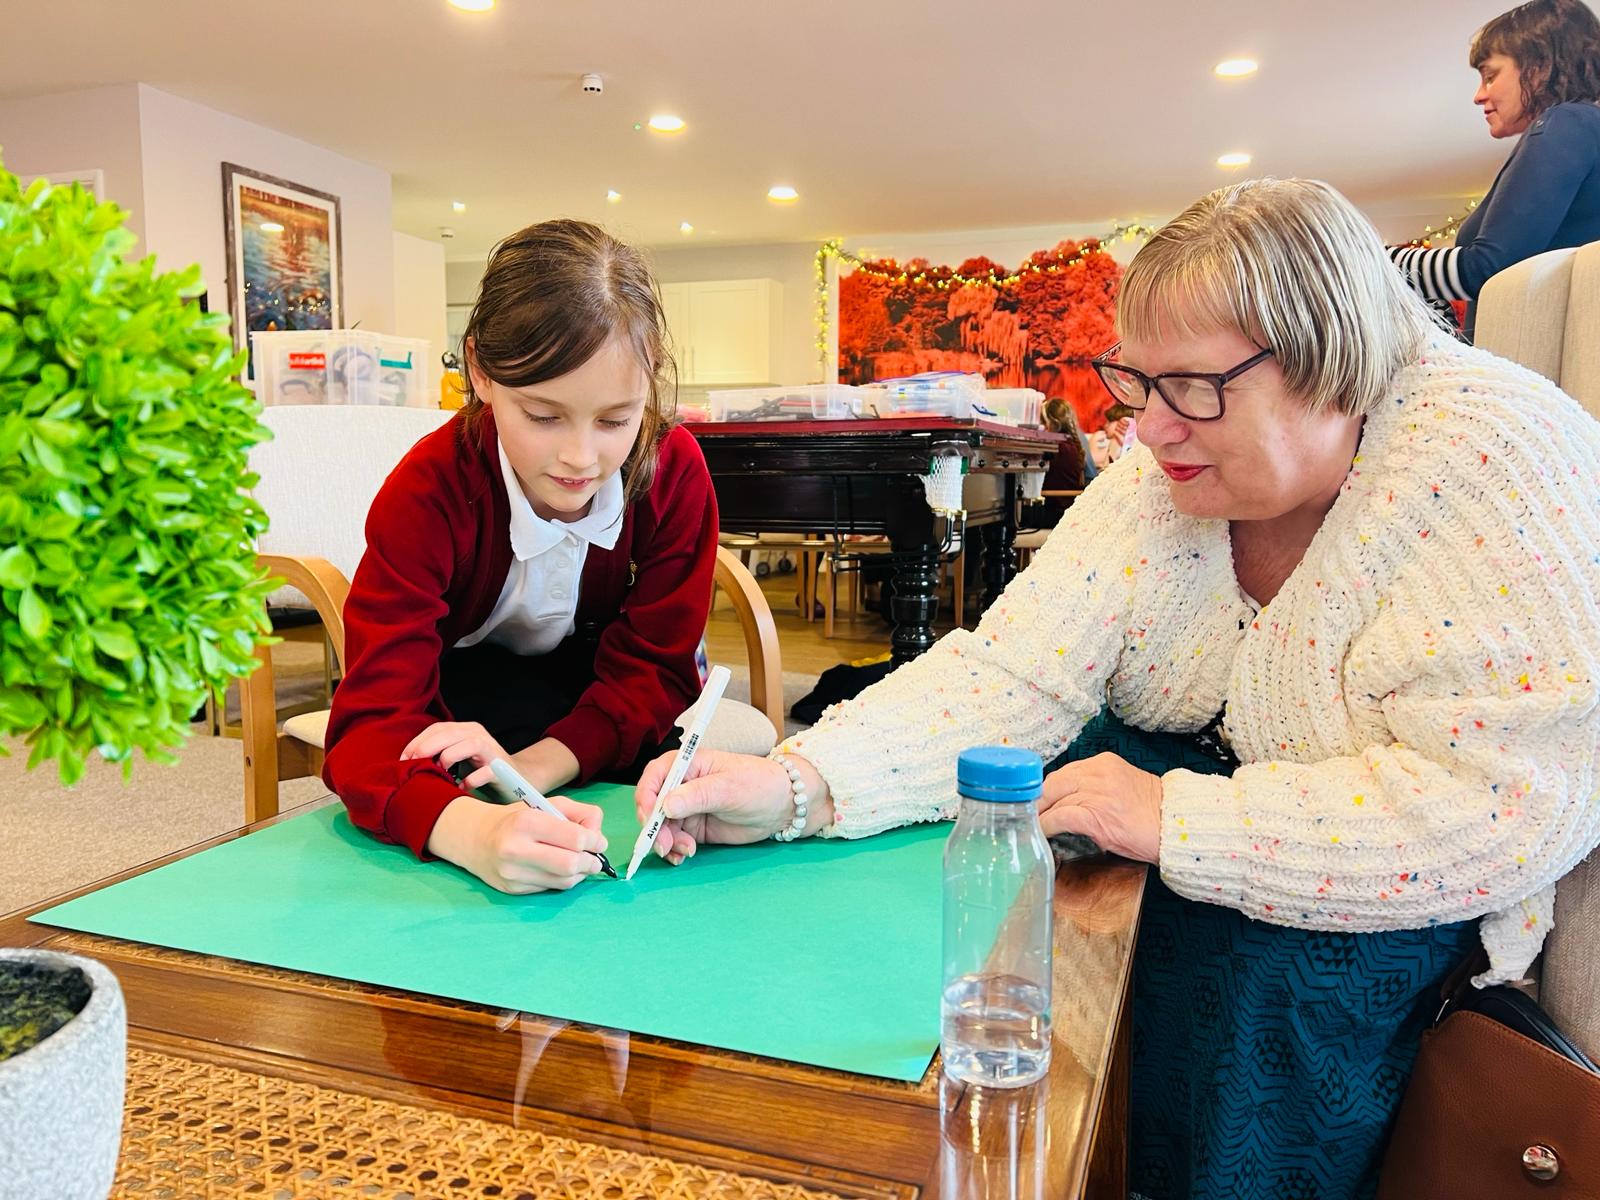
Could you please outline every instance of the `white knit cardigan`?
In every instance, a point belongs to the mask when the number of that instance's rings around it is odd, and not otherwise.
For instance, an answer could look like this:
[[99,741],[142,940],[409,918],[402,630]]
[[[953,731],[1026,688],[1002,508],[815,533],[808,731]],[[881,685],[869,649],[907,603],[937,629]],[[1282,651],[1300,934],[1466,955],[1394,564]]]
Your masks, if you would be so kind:
[[960,630],[784,745],[819,768],[834,798],[833,836],[856,837],[953,815],[955,758],[967,746],[1002,742],[1057,756],[1103,705],[1147,730],[1196,731],[1225,709],[1224,729],[1242,765],[1229,777],[1174,770],[1163,777],[1160,871],[1174,892],[1287,926],[1369,932],[1478,919],[1492,967],[1479,981],[1515,980],[1527,970],[1552,922],[1554,884],[1600,841],[1595,779],[1600,630],[1600,425],[1544,378],[1440,335],[1367,418],[1348,478],[1296,570],[1259,614],[1245,599],[1234,575],[1228,522],[1178,515],[1166,479],[1141,446],[1095,480],[973,632]]

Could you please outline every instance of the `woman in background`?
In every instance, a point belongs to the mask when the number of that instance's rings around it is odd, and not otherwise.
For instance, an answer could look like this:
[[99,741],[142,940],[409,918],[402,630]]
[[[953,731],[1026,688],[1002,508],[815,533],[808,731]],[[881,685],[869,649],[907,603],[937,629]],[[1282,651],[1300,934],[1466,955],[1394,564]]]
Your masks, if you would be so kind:
[[1414,288],[1435,305],[1468,300],[1465,335],[1472,340],[1477,295],[1486,281],[1499,271],[1536,254],[1600,240],[1600,20],[1582,0],[1532,0],[1485,23],[1472,40],[1468,62],[1481,76],[1474,102],[1482,107],[1491,138],[1521,137],[1482,202],[1461,225],[1452,248],[1389,247],[1389,253]]
[[1051,459],[1042,486],[1045,495],[1042,500],[1025,503],[1020,528],[1032,530],[1053,528],[1071,504],[1074,497],[1049,494],[1065,491],[1080,491],[1097,472],[1089,453],[1089,441],[1080,431],[1072,405],[1066,399],[1052,398],[1042,405],[1041,420],[1047,430],[1066,435],[1066,439]]

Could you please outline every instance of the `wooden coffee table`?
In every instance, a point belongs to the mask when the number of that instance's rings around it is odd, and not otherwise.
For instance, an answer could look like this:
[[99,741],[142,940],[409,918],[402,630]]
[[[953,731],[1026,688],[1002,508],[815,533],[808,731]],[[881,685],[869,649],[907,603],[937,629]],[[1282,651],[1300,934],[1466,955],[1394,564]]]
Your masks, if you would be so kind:
[[[919,1083],[897,1083],[196,954],[54,929],[25,920],[45,904],[0,919],[0,945],[45,947],[95,957],[115,971],[126,994],[130,1025],[127,1106],[116,1196],[517,1197],[909,1197],[968,1194],[1122,1198],[1126,1133],[1126,1001],[1145,867],[1112,859],[1064,865],[1055,894],[1054,1048],[1049,1079],[1023,1092],[983,1091],[941,1080],[937,1060]],[[81,890],[79,895],[304,812],[302,807]],[[260,920],[274,920],[271,895],[261,898]]]

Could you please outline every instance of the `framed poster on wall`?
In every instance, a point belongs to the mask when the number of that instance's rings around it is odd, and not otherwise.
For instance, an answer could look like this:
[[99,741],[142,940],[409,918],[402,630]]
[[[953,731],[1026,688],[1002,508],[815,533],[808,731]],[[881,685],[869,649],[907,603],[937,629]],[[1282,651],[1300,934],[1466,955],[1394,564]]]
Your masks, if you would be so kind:
[[[247,350],[251,331],[332,329],[343,327],[342,245],[339,197],[229,163],[222,164],[227,262],[227,284],[235,347]],[[252,364],[246,366],[245,379],[253,378]]]

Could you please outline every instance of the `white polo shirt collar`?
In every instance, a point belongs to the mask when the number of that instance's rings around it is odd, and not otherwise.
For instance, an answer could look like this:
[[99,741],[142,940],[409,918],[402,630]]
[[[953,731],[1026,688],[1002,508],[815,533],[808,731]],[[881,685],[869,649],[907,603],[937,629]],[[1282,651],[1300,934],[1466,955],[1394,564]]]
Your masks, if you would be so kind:
[[510,507],[510,537],[514,554],[518,561],[525,561],[548,551],[570,536],[606,550],[614,549],[621,532],[624,508],[624,491],[620,472],[614,473],[601,484],[585,516],[572,522],[546,520],[535,513],[506,454],[504,447],[497,439],[500,465]]

